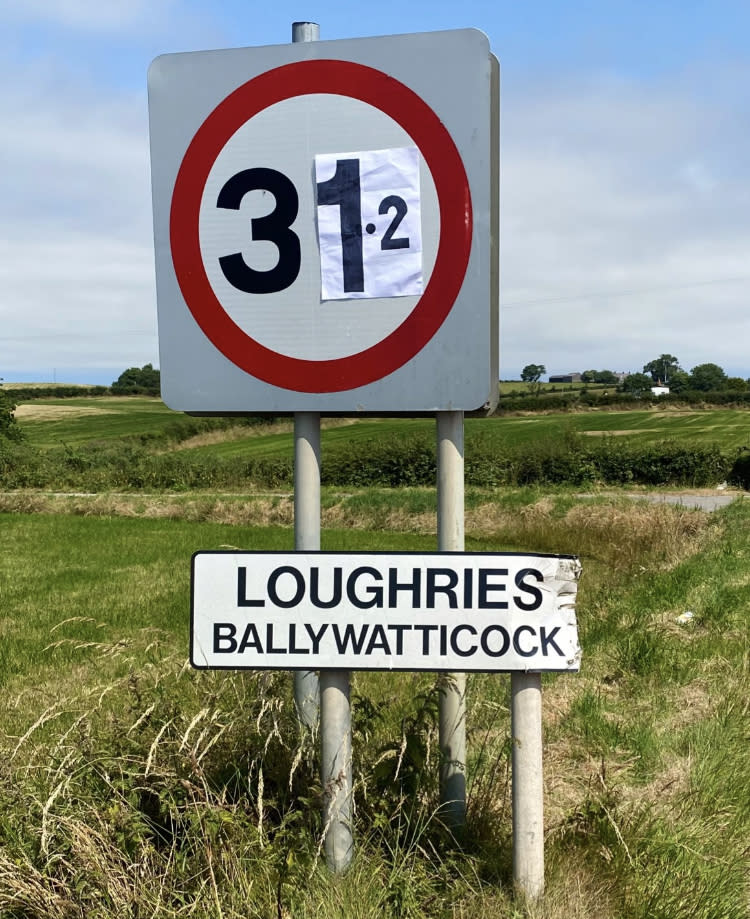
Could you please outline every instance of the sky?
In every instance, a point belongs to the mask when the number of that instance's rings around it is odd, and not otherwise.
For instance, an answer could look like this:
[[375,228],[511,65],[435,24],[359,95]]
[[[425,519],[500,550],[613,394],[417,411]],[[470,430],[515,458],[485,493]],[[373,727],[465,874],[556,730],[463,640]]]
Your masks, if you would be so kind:
[[665,352],[676,356],[684,370],[705,362],[719,363],[729,375],[750,376],[750,5],[744,0],[508,2],[497,0],[356,3],[216,0],[0,0],[0,378],[9,381],[111,383],[127,367],[159,363],[152,226],[146,76],[151,59],[166,52],[280,44],[290,41],[292,21],[318,21],[322,40],[473,27],[486,32],[501,68],[500,378],[513,380],[528,363],[544,364],[548,374],[598,368],[633,372]]

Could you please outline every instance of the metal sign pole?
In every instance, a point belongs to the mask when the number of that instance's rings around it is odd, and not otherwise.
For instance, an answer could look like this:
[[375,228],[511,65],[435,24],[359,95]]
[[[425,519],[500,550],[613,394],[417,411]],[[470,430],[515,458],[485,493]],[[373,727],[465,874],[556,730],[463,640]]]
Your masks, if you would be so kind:
[[[437,509],[438,551],[453,552],[464,551],[464,411],[437,412]],[[466,708],[465,703],[466,675],[462,673],[447,673],[440,694],[439,723],[439,741],[441,753],[441,800],[443,813],[447,822],[455,827],[464,825],[466,816]]]
[[[322,781],[324,790],[323,817],[325,840],[324,844],[327,864],[331,872],[342,874],[350,864],[353,852],[353,842],[351,820],[352,757],[350,695],[350,676],[347,670],[322,670],[319,681]],[[320,549],[320,419],[317,413],[295,413],[295,548],[300,549]],[[300,714],[305,723],[313,724],[317,717],[318,680],[313,672],[300,672],[295,675],[295,697]],[[292,42],[318,41],[320,32],[319,24],[310,22],[294,22],[292,26]]]
[[[320,550],[320,417],[318,413],[308,412],[296,412],[294,424],[294,500],[295,550]],[[294,675],[294,689],[296,706],[301,722],[312,729],[317,723],[319,715],[319,686],[317,673],[313,671],[297,671]],[[315,23],[297,22],[292,24],[292,42],[313,41],[319,39],[319,25]]]
[[[294,421],[294,514],[295,550],[320,550],[320,417],[318,413],[308,412],[297,412]],[[315,671],[295,671],[294,676],[294,694],[298,714],[303,724],[313,729],[318,722],[319,710],[319,689],[318,676]]]
[[542,896],[544,886],[543,780],[542,712],[541,673],[512,672],[511,677],[512,788],[513,854],[513,876],[516,889],[530,901]]

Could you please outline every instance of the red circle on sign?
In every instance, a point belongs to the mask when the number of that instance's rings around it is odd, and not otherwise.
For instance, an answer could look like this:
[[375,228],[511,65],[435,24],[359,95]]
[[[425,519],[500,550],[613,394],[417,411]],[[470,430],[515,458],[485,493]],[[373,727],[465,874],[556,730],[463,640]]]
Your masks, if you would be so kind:
[[[175,181],[170,213],[170,242],[175,273],[186,304],[205,335],[232,363],[256,378],[285,389],[313,393],[339,392],[367,385],[395,371],[417,354],[437,332],[450,311],[462,285],[469,261],[472,235],[472,207],[467,175],[454,141],[433,110],[413,91],[385,73],[357,63],[333,60],[291,63],[266,72],[237,88],[206,118],[187,149]],[[291,357],[265,347],[240,328],[225,311],[210,284],[204,267],[199,236],[199,209],[208,174],[220,152],[241,126],[266,108],[290,98],[310,94],[332,94],[354,98],[379,109],[399,124],[411,137],[427,163],[435,183],[440,215],[440,235],[434,268],[426,288],[408,317],[380,342],[362,351],[340,358],[317,361]]]

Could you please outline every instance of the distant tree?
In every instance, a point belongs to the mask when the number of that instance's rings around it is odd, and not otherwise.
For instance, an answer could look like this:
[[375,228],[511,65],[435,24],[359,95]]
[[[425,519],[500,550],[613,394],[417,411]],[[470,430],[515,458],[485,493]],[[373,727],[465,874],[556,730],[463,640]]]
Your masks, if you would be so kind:
[[740,377],[728,377],[725,382],[725,389],[736,392],[745,392],[748,388],[748,383]]
[[639,397],[646,392],[650,392],[653,381],[651,377],[645,373],[633,373],[626,376],[622,384],[622,391]]
[[540,379],[542,375],[546,372],[545,366],[540,364],[529,364],[524,367],[521,373],[521,380],[529,384],[529,388],[533,394],[537,395],[541,392],[542,386]]
[[672,393],[680,393],[690,388],[690,378],[689,374],[682,370],[672,371],[672,373],[668,378],[667,385]]
[[620,382],[618,376],[613,371],[605,369],[606,370],[586,370],[581,375],[582,382],[591,383],[599,383],[611,385],[616,385]]
[[16,406],[7,394],[0,389],[0,439],[4,439],[18,441],[23,439],[23,434],[22,429],[18,427],[14,414]]
[[537,383],[546,371],[545,365],[537,364],[529,364],[524,367],[521,372],[521,381],[529,383]]
[[663,383],[667,383],[671,380],[673,373],[681,370],[678,359],[674,356],[669,354],[663,354],[643,366],[643,374],[649,374],[653,382],[659,381]]
[[120,395],[135,395],[133,394],[160,396],[160,371],[156,369],[149,363],[140,368],[135,367],[126,369],[111,386],[111,392]]
[[690,370],[690,387],[697,390],[702,391],[720,390],[724,388],[726,383],[727,377],[723,369],[714,363],[705,363],[696,366]]

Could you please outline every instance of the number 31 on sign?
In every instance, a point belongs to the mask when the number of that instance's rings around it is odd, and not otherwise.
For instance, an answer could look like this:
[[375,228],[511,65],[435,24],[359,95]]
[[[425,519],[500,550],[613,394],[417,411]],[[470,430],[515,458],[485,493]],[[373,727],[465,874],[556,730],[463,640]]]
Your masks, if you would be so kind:
[[418,295],[422,293],[422,252],[419,175],[419,155],[416,147],[350,153],[320,154],[315,157],[318,230],[321,265],[321,300],[331,300]]

